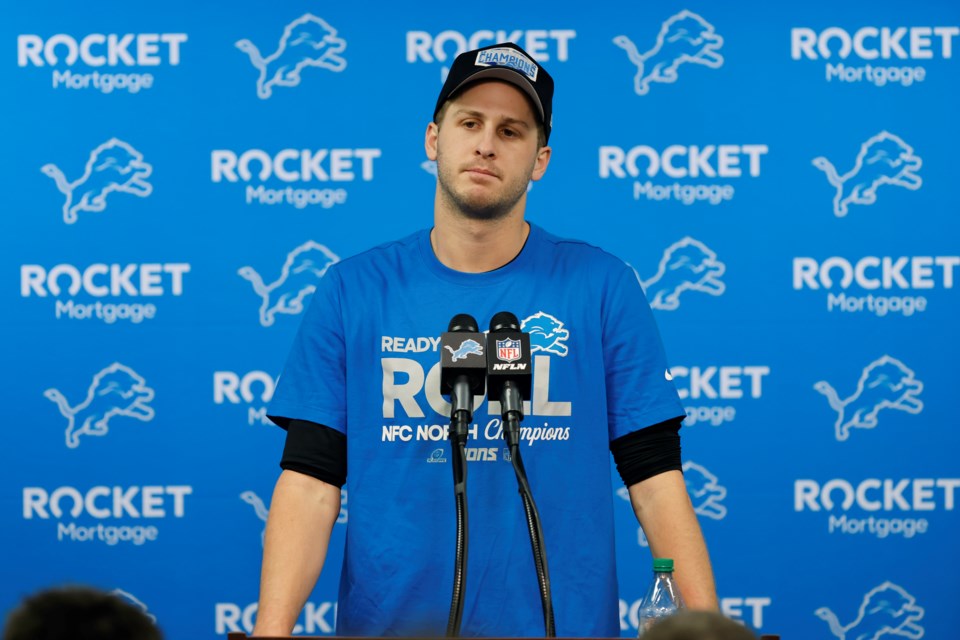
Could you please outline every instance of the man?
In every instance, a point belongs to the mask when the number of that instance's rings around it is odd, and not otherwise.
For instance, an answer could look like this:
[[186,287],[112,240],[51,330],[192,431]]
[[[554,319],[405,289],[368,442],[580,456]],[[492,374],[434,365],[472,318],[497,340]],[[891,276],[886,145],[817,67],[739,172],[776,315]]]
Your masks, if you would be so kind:
[[[612,448],[654,555],[675,558],[680,587],[691,607],[717,608],[708,556],[680,472],[678,428],[683,415],[651,313],[633,271],[617,258],[584,243],[559,239],[524,221],[527,184],[542,177],[549,165],[553,79],[518,46],[508,43],[458,55],[443,87],[425,137],[426,154],[438,166],[433,228],[354,256],[331,267],[317,288],[270,406],[270,416],[289,433],[267,527],[256,635],[288,634],[322,567],[348,467],[351,504],[336,627],[340,635],[442,635],[446,626],[454,561],[454,504],[446,441],[430,439],[431,427],[448,423],[439,391],[436,340],[454,314],[469,313],[483,326],[499,311],[513,311],[533,335],[534,387],[521,438],[524,460],[543,523],[558,636],[618,636],[619,623],[608,450]],[[466,636],[542,636],[542,613],[523,513],[511,467],[503,459],[499,414],[483,402],[476,409],[469,447],[485,448],[483,458],[469,468],[470,546],[462,634]]]

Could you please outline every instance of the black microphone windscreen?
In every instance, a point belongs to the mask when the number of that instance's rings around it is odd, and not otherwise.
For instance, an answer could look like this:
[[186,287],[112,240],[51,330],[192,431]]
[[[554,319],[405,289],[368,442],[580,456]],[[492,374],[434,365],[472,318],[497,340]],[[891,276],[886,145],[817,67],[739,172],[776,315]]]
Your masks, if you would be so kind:
[[517,318],[513,313],[507,311],[503,311],[494,315],[490,322],[490,333],[495,333],[503,331],[520,331],[520,324]]
[[477,321],[470,314],[458,314],[452,318],[449,324],[448,329],[449,332],[479,332]]
[[449,394],[458,380],[464,376],[468,378],[473,395],[484,395],[486,386],[486,336],[478,330],[478,326],[474,317],[468,314],[457,314],[449,322],[449,330],[440,335],[440,384],[441,394]]

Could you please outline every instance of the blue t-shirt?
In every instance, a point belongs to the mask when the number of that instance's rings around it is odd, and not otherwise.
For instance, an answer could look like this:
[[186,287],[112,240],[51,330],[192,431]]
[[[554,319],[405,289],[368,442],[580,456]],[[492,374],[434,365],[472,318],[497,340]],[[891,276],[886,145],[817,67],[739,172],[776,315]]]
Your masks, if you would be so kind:
[[[531,337],[534,379],[521,434],[521,452],[543,525],[558,637],[611,637],[619,635],[609,442],[634,430],[684,415],[675,388],[666,375],[667,362],[649,306],[633,270],[617,258],[583,242],[560,239],[533,225],[523,251],[505,267],[479,275],[457,272],[442,265],[432,252],[428,229],[332,265],[317,287],[270,405],[269,415],[310,420],[347,434],[350,505],[336,627],[339,635],[444,635],[449,611],[455,549],[455,508],[447,433],[449,406],[439,392],[439,337],[455,314],[469,313],[484,330],[495,313],[506,310],[515,314]],[[537,581],[521,502],[500,427],[499,411],[478,400],[468,446],[469,553],[462,630],[464,636],[541,636],[544,631]]]

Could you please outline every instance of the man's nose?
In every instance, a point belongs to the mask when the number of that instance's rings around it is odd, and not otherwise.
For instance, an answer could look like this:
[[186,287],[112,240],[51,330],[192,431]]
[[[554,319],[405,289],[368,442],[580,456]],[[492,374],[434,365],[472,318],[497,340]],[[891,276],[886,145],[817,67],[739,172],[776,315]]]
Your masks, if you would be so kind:
[[495,156],[495,131],[488,128],[482,134],[477,141],[475,153],[485,158],[491,158]]

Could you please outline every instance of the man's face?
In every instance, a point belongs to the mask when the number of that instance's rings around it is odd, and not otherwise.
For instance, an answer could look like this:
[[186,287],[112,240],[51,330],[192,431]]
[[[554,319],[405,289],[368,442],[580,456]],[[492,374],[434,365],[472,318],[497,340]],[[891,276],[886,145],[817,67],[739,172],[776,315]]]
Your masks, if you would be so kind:
[[440,195],[467,217],[480,220],[492,220],[502,218],[515,209],[525,196],[528,182],[540,179],[546,170],[551,151],[549,147],[537,148],[537,119],[525,95],[513,85],[496,81],[488,81],[474,84],[448,104],[441,123],[428,126],[425,144],[428,157],[436,161]]

